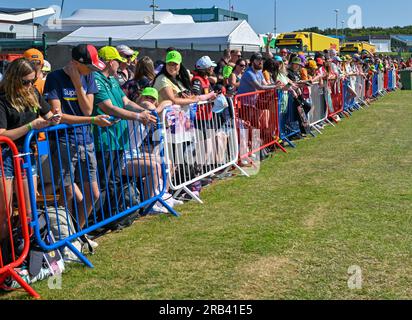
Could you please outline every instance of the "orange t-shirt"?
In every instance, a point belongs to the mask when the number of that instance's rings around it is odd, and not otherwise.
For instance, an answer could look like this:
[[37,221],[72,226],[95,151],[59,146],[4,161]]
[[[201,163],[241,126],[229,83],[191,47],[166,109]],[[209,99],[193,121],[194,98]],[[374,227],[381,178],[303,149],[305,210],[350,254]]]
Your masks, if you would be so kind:
[[34,85],[37,90],[38,90],[41,95],[43,95],[44,91],[45,83],[46,81],[42,79],[37,79],[37,80]]

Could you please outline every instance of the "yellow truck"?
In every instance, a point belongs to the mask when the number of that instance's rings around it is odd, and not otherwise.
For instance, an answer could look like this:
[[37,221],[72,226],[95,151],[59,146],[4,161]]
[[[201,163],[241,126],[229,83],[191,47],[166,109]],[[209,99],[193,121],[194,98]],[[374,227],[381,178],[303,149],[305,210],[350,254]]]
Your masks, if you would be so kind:
[[365,50],[372,54],[376,54],[376,47],[366,42],[346,42],[341,48],[341,53],[345,55],[346,54],[352,55],[357,54],[361,54],[362,51]]
[[326,36],[311,32],[297,32],[293,33],[284,33],[279,35],[276,40],[276,46],[279,50],[283,49],[287,49],[293,52],[316,52],[333,49],[339,51],[340,47],[340,43],[339,39],[334,38]]

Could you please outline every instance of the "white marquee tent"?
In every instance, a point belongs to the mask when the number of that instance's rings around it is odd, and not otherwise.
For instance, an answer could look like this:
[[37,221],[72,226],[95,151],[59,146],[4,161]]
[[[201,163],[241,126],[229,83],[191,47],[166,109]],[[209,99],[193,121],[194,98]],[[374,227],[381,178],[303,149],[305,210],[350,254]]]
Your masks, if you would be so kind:
[[110,37],[113,45],[126,44],[132,47],[149,48],[166,48],[171,46],[181,49],[189,49],[217,51],[225,47],[236,48],[240,48],[246,51],[255,51],[261,46],[261,42],[257,34],[246,21],[228,21],[227,22],[189,23],[158,24],[126,26],[98,27],[82,27],[58,41],[58,44],[65,45],[75,45],[81,43],[91,43],[97,46],[107,45]]

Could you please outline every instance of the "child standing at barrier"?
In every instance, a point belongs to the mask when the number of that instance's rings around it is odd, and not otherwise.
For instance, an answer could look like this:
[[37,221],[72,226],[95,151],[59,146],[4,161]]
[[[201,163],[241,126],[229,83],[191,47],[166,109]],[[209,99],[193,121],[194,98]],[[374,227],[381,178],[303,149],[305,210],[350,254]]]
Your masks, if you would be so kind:
[[[34,87],[36,80],[36,71],[33,65],[27,60],[23,58],[14,61],[10,64],[7,72],[4,78],[0,84],[0,135],[5,136],[14,141],[19,151],[22,153],[24,141],[27,133],[34,129],[41,129],[53,124],[58,124],[61,118],[60,114],[54,117],[51,108]],[[14,161],[10,148],[3,146],[1,147],[3,163],[3,167],[0,173],[0,240],[8,236],[7,225],[7,216],[11,214],[12,194],[14,175]],[[31,167],[29,172],[24,173],[33,175],[35,194],[37,189],[37,168],[34,156],[32,156]],[[30,199],[26,179],[24,185],[25,199]],[[27,200],[27,211],[29,218],[31,211],[30,202]],[[6,203],[10,205],[7,209]],[[7,195],[7,199],[2,195]]]
[[[160,154],[159,145],[160,140],[159,133],[160,133],[142,125],[137,126],[133,121],[129,121],[129,137],[131,137],[130,145],[130,149],[125,152],[126,163],[122,173],[129,176],[147,174],[146,181],[143,183],[144,195],[143,199],[146,200],[158,194],[163,188],[162,171]],[[154,88],[148,87],[143,90],[137,103],[149,111],[156,111],[161,116],[165,108],[171,106],[172,102],[166,100],[159,104],[158,101],[158,91]],[[175,200],[169,192],[169,180],[166,181],[166,192],[162,198],[166,201],[168,205],[172,207],[183,204],[183,202]],[[153,207],[154,212],[167,213],[167,209],[158,204]]]
[[[93,140],[90,126],[67,130],[67,135],[61,133],[58,141],[56,141],[57,153],[53,159],[53,172],[56,179],[62,178],[62,186],[59,205],[65,207],[75,216],[77,231],[82,231],[92,210],[100,195],[97,183],[97,165]],[[102,69],[106,66],[98,58],[96,48],[91,45],[79,45],[72,50],[72,61],[62,69],[54,71],[48,75],[45,87],[45,95],[54,110],[63,111],[62,122],[68,124],[94,124],[104,127],[112,125],[105,114],[92,118],[94,95],[97,89],[92,71]],[[78,210],[73,211],[73,200],[75,194],[78,205]],[[97,243],[91,242],[92,246],[96,247]]]

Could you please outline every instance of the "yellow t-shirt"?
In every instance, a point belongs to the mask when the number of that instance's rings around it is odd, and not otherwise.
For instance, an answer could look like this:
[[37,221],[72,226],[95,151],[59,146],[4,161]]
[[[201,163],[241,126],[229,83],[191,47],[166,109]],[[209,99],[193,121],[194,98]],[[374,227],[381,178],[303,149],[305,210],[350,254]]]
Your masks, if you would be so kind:
[[179,81],[179,86],[176,85],[169,79],[163,74],[156,79],[156,80],[153,86],[159,93],[159,103],[164,102],[162,101],[167,100],[167,97],[164,97],[161,91],[163,89],[168,87],[172,88],[173,91],[175,95],[179,94],[184,86]]

